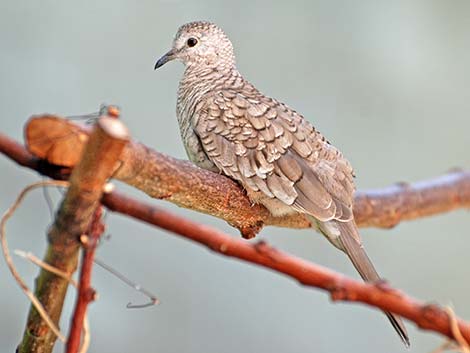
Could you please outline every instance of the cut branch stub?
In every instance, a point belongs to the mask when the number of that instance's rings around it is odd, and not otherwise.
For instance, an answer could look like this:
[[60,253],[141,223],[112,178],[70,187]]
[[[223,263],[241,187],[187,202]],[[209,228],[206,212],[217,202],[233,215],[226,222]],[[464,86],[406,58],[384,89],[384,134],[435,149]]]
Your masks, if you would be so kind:
[[60,166],[71,167],[75,166],[79,161],[89,136],[89,131],[85,131],[85,127],[77,128],[79,126],[71,123],[67,120],[51,115],[44,115],[40,116],[33,116],[28,122],[24,130],[26,145],[30,152],[39,158],[46,160],[51,164]]

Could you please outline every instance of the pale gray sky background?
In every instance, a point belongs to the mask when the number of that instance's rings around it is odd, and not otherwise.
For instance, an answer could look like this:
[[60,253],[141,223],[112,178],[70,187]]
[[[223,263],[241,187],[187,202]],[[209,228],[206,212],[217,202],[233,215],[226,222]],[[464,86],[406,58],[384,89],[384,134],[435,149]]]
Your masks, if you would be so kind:
[[[345,153],[356,169],[358,188],[377,188],[401,181],[415,181],[439,175],[454,167],[469,168],[470,90],[470,3],[466,1],[294,1],[282,2],[260,1],[78,1],[2,1],[0,5],[0,130],[21,141],[23,124],[31,114],[46,112],[70,115],[96,111],[102,102],[119,104],[133,137],[162,152],[186,159],[175,119],[176,88],[183,69],[180,63],[170,63],[157,72],[152,71],[156,58],[166,52],[179,25],[195,19],[213,20],[226,30],[235,45],[240,71],[265,93],[284,101],[300,112]],[[145,300],[100,268],[95,269],[93,283],[101,298],[90,306],[91,352],[163,352],[167,353],[312,352],[405,352],[382,313],[359,305],[332,304],[325,293],[299,286],[296,282],[266,270],[213,254],[202,247],[112,213],[108,217],[110,240],[99,249],[99,257],[157,294],[162,305],[144,310],[129,310],[124,307],[129,300],[138,302]],[[400,225],[392,230],[364,229],[362,233],[368,252],[384,277],[397,287],[418,298],[453,306],[462,317],[470,318],[468,267],[470,213],[460,211]],[[281,249],[358,278],[350,263],[318,234],[308,231],[267,228],[259,236]],[[10,245],[42,256],[45,248],[45,231],[51,219],[40,191],[33,193],[8,226]],[[0,322],[0,351],[12,353],[22,334],[29,304],[0,261],[0,291],[2,298]],[[0,210],[5,211],[21,188],[40,177],[0,157]],[[409,323],[413,352],[429,352],[443,341],[441,337],[417,330]],[[155,204],[238,236],[238,232],[219,220],[175,207],[165,202],[152,200]],[[31,286],[38,271],[35,267],[17,258],[18,268]],[[61,326],[66,333],[73,298],[71,290]],[[147,196],[122,185],[117,186],[148,202]],[[57,344],[56,352],[64,351],[61,344]]]

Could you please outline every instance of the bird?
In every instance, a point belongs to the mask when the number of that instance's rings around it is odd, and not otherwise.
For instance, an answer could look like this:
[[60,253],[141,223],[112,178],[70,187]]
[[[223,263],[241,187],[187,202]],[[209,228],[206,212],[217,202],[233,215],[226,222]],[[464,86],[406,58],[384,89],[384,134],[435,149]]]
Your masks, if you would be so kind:
[[[232,42],[220,27],[209,21],[194,21],[182,25],[177,31],[170,50],[155,62],[155,70],[174,59],[183,62],[185,69],[178,88],[176,113],[182,139],[189,159],[199,167],[224,175],[237,181],[245,190],[251,202],[263,204],[275,217],[297,213],[305,214],[311,222],[313,228],[321,233],[337,248],[346,254],[365,282],[377,282],[381,280],[363,246],[353,215],[354,173],[351,165],[339,150],[335,147],[300,114],[285,104],[262,93],[241,75],[237,68]],[[401,318],[394,313],[384,312],[405,345],[409,347],[410,343],[407,331]]]

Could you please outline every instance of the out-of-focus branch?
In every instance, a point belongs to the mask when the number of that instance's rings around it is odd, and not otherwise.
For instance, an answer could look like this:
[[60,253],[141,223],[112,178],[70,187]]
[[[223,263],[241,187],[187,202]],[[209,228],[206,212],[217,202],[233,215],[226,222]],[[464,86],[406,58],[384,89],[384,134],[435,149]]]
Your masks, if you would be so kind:
[[[76,270],[79,247],[80,247],[79,237],[87,231],[91,218],[97,207],[101,198],[105,182],[112,174],[124,146],[128,141],[127,129],[117,120],[107,117],[101,117],[91,135],[80,160],[70,176],[70,186],[61,204],[53,224],[49,230],[48,235],[49,244],[44,261],[63,272],[71,275]],[[55,324],[58,325],[68,284],[66,279],[43,269],[36,280],[35,294],[42,304]],[[23,353],[32,352],[48,353],[52,351],[56,336],[42,319],[34,307],[31,306],[22,342],[17,351]],[[29,164],[27,160],[23,158],[22,163]]]
[[80,238],[83,248],[77,298],[66,349],[66,353],[78,353],[81,339],[81,334],[83,330],[88,304],[95,299],[96,293],[91,284],[91,276],[96,249],[100,238],[104,231],[105,227],[102,221],[102,208],[100,205],[94,213],[93,218],[88,230],[87,235],[82,235]]
[[[308,220],[300,214],[286,217],[273,217],[262,205],[252,205],[239,185],[227,177],[198,168],[186,161],[179,160],[152,150],[140,143],[132,142],[126,147],[122,157],[120,166],[114,177],[139,189],[153,197],[168,200],[180,206],[221,218],[241,230],[242,234],[248,238],[252,237],[265,225],[271,225],[296,228],[310,227]],[[434,179],[414,184],[400,184],[384,189],[358,192],[355,201],[354,214],[358,226],[391,227],[403,220],[409,220],[457,209],[470,207],[470,171],[459,171]],[[72,167],[75,162],[88,133],[87,129],[55,116],[38,116],[31,119],[26,127],[26,142],[29,148],[35,155],[52,163]]]
[[[452,329],[452,321],[445,309],[433,304],[425,304],[397,290],[390,287],[385,283],[367,284],[346,277],[340,274],[275,249],[263,242],[251,243],[229,236],[213,228],[180,217],[149,204],[137,201],[129,197],[114,193],[104,195],[103,200],[111,210],[121,213],[167,230],[203,245],[220,254],[240,259],[247,262],[256,264],[286,275],[297,280],[302,284],[322,289],[330,293],[332,300],[358,302],[398,314],[415,323],[420,328],[440,333],[452,339],[457,339],[459,334]],[[470,324],[457,318],[458,329],[467,342],[470,342]]]

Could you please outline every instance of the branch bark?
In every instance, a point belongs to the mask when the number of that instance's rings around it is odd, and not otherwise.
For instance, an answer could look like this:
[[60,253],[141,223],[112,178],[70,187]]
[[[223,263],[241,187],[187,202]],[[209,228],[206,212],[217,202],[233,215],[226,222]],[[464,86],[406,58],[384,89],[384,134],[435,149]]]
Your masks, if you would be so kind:
[[[134,200],[116,192],[102,196],[102,203],[111,210],[122,213],[173,232],[204,245],[221,254],[238,258],[276,271],[296,279],[303,284],[320,288],[330,292],[333,300],[357,301],[389,311],[394,312],[416,323],[419,327],[441,333],[455,339],[455,333],[451,327],[451,320],[443,309],[435,305],[427,305],[390,288],[383,283],[367,284],[349,279],[341,275],[274,249],[263,243],[253,244],[236,239],[210,228],[173,215],[150,205]],[[462,172],[453,173],[433,181],[420,183],[407,189],[416,197],[426,195],[431,204],[424,205],[426,209],[424,213],[410,206],[404,212],[396,205],[406,202],[408,194],[400,195],[400,187],[392,187],[386,192],[366,192],[359,194],[356,205],[357,209],[356,218],[370,213],[369,202],[373,210],[380,210],[380,205],[386,202],[398,209],[390,216],[390,212],[381,213],[374,211],[374,217],[383,217],[394,222],[401,218],[394,215],[411,214],[410,218],[445,211],[459,207],[468,207],[470,202],[468,193],[470,182],[470,172]],[[45,175],[67,178],[67,171],[38,160],[14,141],[0,134],[0,150],[12,159],[23,165],[36,170]],[[235,183],[221,176],[199,170],[184,162],[149,151],[155,160],[168,165],[164,168],[175,169],[178,176],[185,174],[178,168],[189,168],[190,173],[196,173],[204,182],[203,176],[213,178],[212,183],[226,185],[217,191],[222,195],[226,186],[234,192],[237,198],[246,198]],[[458,327],[465,339],[470,341],[470,325],[458,319]],[[165,174],[161,177],[156,173],[157,182],[169,183],[170,175]],[[183,199],[185,192],[192,193],[186,187],[176,189],[175,193],[180,193]],[[287,223],[283,221],[271,224],[297,226],[303,223]],[[450,200],[443,208],[439,206],[438,200]],[[422,205],[425,199],[421,198],[410,203]],[[189,195],[188,198],[194,202],[199,196]],[[191,178],[185,175],[183,185]],[[197,192],[201,191],[201,186],[197,184]],[[205,198],[213,195],[204,193]],[[143,145],[137,148],[147,150]],[[450,196],[444,194],[450,191]],[[164,170],[169,174],[171,170]]]
[[[70,177],[70,186],[62,202],[54,222],[48,233],[49,244],[44,261],[50,265],[70,275],[76,270],[79,248],[80,248],[79,237],[86,232],[103,193],[103,187],[107,179],[111,176],[122,149],[128,140],[127,130],[120,122],[109,117],[101,117],[98,122],[89,139],[82,157]],[[35,294],[42,304],[55,324],[58,325],[69,281],[43,269],[36,280]],[[51,353],[56,337],[38,313],[35,308],[31,306],[23,339],[17,352]],[[29,163],[25,158],[22,163]]]
[[77,298],[66,348],[66,353],[77,353],[79,349],[88,305],[95,299],[96,293],[91,284],[91,276],[96,249],[100,238],[104,231],[105,227],[102,221],[102,207],[98,206],[92,218],[93,218],[88,230],[87,235],[82,236],[80,240],[83,246],[82,257]]
[[[155,198],[164,199],[180,206],[218,217],[239,229],[245,238],[254,237],[264,225],[270,225],[294,228],[305,228],[310,226],[309,221],[301,214],[283,217],[274,217],[261,205],[252,205],[241,187],[234,181],[224,176],[198,168],[189,162],[176,159],[152,150],[144,145],[136,142],[131,142],[126,147],[120,161],[120,166],[113,177],[137,188]],[[358,192],[355,199],[354,214],[359,227],[372,226],[389,228],[404,220],[409,220],[450,211],[459,208],[470,208],[470,170],[451,173],[435,179],[413,184],[402,183],[384,189]],[[32,117],[25,128],[27,146],[35,155],[52,163],[73,167],[82,144],[86,141],[88,133],[87,129],[58,117],[48,115]]]
[[[153,206],[116,193],[104,195],[103,200],[109,209],[170,231],[185,238],[201,244],[222,255],[232,257],[270,269],[295,279],[301,284],[322,289],[329,292],[333,301],[341,301],[358,302],[403,316],[416,324],[420,328],[440,333],[456,341],[456,333],[452,329],[452,319],[443,308],[433,304],[425,304],[399,291],[388,286],[385,282],[369,284],[350,279],[345,276],[278,250],[263,242],[251,243],[232,237],[210,227],[193,222]],[[459,331],[466,341],[470,343],[470,324],[457,318]]]

